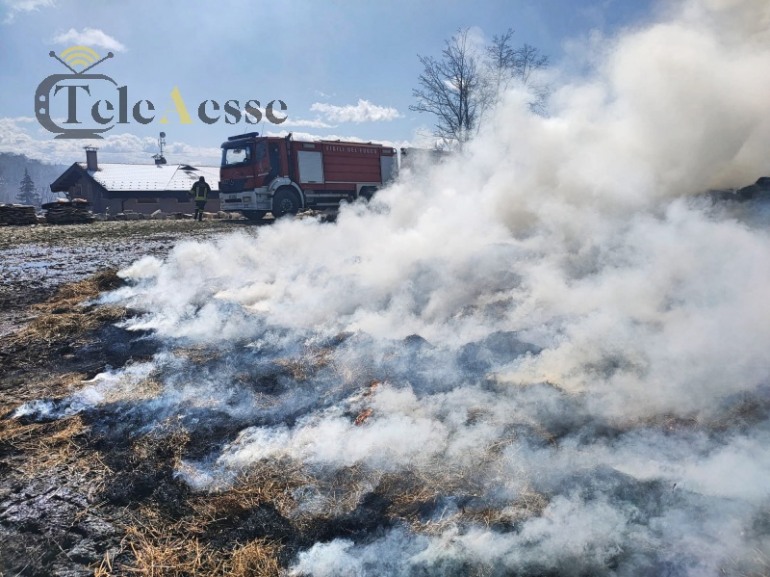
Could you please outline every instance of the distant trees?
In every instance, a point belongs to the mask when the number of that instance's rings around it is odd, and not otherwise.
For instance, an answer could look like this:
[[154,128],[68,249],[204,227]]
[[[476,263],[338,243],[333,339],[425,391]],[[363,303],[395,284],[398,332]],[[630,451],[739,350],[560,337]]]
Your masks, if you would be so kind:
[[535,94],[535,100],[529,104],[535,112],[544,113],[548,87],[533,86],[533,72],[547,66],[549,59],[536,48],[526,44],[518,48],[512,46],[513,29],[509,29],[505,34],[494,36],[491,43],[481,49],[473,44],[469,36],[469,28],[461,29],[446,42],[440,58],[417,55],[424,68],[418,79],[418,87],[412,91],[417,103],[409,107],[412,111],[432,113],[436,118],[435,135],[446,142],[464,143],[475,134],[482,116],[497,103],[502,92],[517,82],[530,86]]
[[39,206],[41,203],[41,198],[37,191],[35,185],[26,168],[25,169],[24,176],[20,183],[19,193],[18,194],[17,199],[19,203],[27,205]]
[[19,184],[23,178],[26,170],[34,182],[42,201],[54,199],[58,196],[50,192],[50,183],[60,176],[67,166],[50,164],[45,163],[21,154],[0,152],[0,203],[13,203],[18,202]]

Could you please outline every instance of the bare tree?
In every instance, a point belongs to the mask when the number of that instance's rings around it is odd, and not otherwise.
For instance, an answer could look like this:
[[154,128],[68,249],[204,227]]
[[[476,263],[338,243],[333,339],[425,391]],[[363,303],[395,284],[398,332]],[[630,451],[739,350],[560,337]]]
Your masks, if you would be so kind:
[[492,42],[486,49],[488,61],[487,64],[488,69],[487,82],[497,92],[508,87],[510,81],[513,77],[513,72],[516,68],[517,62],[517,57],[515,49],[510,44],[513,34],[513,30],[509,28],[506,33],[500,36],[494,36]]
[[478,92],[481,85],[479,66],[477,59],[471,52],[468,40],[468,28],[459,30],[446,44],[440,60],[429,56],[418,56],[424,69],[418,80],[419,88],[413,90],[413,96],[418,100],[417,104],[410,106],[410,110],[434,114],[437,118],[435,135],[446,141],[462,143],[468,140],[475,130],[478,117],[479,107]]
[[484,110],[497,103],[502,93],[516,83],[526,86],[534,96],[534,100],[529,103],[533,112],[540,113],[545,112],[545,102],[549,93],[547,85],[536,82],[533,75],[537,71],[547,67],[549,61],[548,56],[542,54],[537,48],[526,43],[517,49],[512,46],[513,30],[509,28],[505,33],[499,36],[495,35],[487,49],[486,70],[484,88]]
[[435,135],[447,142],[465,143],[477,130],[481,117],[499,101],[500,94],[517,82],[529,87],[536,98],[529,105],[534,112],[543,113],[548,92],[547,86],[534,83],[534,73],[548,65],[548,58],[533,46],[526,44],[518,48],[513,48],[512,41],[514,31],[510,28],[504,34],[494,37],[483,53],[476,55],[468,39],[468,28],[459,30],[446,44],[440,59],[417,55],[424,69],[418,80],[419,88],[413,90],[413,95],[417,100],[417,104],[410,106],[410,110],[434,114],[437,118]]

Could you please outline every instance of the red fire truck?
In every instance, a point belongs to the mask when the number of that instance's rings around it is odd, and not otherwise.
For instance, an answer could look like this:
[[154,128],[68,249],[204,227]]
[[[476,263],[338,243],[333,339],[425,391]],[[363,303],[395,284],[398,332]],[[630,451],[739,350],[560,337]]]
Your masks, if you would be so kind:
[[316,141],[310,142],[293,140],[290,133],[287,137],[264,137],[254,132],[231,137],[222,144],[222,158],[219,187],[222,210],[240,212],[249,219],[258,220],[271,211],[276,218],[308,208],[322,209],[338,207],[341,200],[354,200],[360,197],[369,199],[375,191],[396,176],[398,163],[396,150],[379,144],[335,141]]

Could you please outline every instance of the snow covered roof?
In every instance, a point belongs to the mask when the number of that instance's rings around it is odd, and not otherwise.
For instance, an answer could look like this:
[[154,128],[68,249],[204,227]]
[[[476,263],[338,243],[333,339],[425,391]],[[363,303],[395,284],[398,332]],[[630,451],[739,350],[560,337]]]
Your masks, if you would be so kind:
[[[97,171],[87,171],[89,175],[108,191],[189,191],[193,183],[203,176],[213,191],[218,191],[219,177],[219,167],[199,166],[193,166],[181,164],[173,165],[104,164],[100,162]],[[78,163],[81,168],[86,169],[86,163]]]

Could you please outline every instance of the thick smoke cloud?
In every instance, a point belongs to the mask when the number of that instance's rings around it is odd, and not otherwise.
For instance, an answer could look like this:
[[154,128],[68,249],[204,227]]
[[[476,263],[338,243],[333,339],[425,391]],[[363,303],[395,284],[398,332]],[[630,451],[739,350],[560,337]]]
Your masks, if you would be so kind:
[[218,489],[256,463],[288,459],[302,464],[320,483],[297,492],[297,515],[331,512],[321,480],[357,469],[355,500],[403,474],[435,489],[435,500],[413,521],[367,537],[319,543],[300,553],[292,570],[295,575],[736,575],[766,572],[770,553],[769,453],[770,323],[767,289],[770,284],[770,211],[765,201],[714,203],[705,190],[746,185],[770,173],[770,4],[746,0],[695,0],[664,6],[660,21],[591,45],[592,75],[555,85],[549,117],[530,115],[526,95],[512,91],[476,140],[454,159],[406,176],[368,205],[344,206],[336,225],[293,220],[208,243],[182,243],[163,261],[147,257],[122,272],[131,284],[107,297],[145,312],[128,326],[153,330],[171,349],[209,347],[212,357],[202,363],[169,353],[156,359],[155,376],[166,388],[154,404],[168,414],[186,410],[194,400],[243,424],[238,435],[208,457],[183,463],[178,474],[196,490]]

